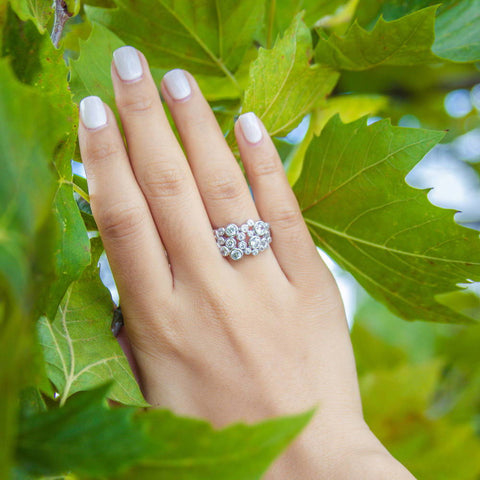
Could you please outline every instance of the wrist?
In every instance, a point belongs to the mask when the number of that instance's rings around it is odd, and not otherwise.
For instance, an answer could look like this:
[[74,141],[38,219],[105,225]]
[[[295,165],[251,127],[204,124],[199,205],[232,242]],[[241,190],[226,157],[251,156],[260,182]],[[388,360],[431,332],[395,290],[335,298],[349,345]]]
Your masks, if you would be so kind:
[[414,476],[392,456],[371,431],[362,419],[356,426],[347,428],[339,428],[338,423],[333,429],[328,426],[326,421],[324,425],[317,421],[312,425],[307,426],[305,430],[274,463],[262,479],[267,480],[353,480],[415,480]]

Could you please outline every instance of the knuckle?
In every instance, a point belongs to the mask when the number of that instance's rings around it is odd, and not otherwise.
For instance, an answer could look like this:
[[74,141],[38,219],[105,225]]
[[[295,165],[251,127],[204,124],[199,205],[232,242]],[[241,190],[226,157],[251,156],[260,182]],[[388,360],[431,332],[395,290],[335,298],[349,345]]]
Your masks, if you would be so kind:
[[187,124],[192,131],[197,131],[204,132],[211,129],[212,123],[212,119],[202,114],[199,115],[191,114],[185,117],[185,124]]
[[214,174],[210,174],[206,181],[204,196],[206,197],[206,200],[216,201],[231,200],[237,200],[243,196],[244,190],[241,183],[238,178],[237,178],[229,172],[219,172]]
[[179,167],[167,167],[163,166],[159,163],[153,163],[145,169],[145,172],[142,179],[142,189],[149,198],[163,198],[176,197],[185,193],[187,185],[187,173]]
[[117,239],[124,238],[137,233],[140,227],[146,218],[145,210],[139,205],[127,204],[119,202],[109,207],[99,210],[95,215],[98,223],[104,235],[110,238]]
[[118,108],[130,114],[143,114],[151,112],[152,109],[155,103],[155,99],[153,95],[141,89],[140,91],[130,94],[121,100],[120,100],[118,104]]
[[283,173],[283,167],[277,156],[276,152],[271,152],[271,153],[256,159],[251,163],[251,171],[253,175],[258,177],[275,174]]
[[282,205],[280,203],[270,214],[270,221],[283,230],[287,230],[296,228],[303,223],[303,219],[302,215],[299,209],[292,206],[286,204]]
[[93,162],[96,162],[108,160],[120,155],[121,151],[119,147],[116,142],[110,141],[102,141],[100,142],[94,142],[88,146],[87,155],[88,159]]

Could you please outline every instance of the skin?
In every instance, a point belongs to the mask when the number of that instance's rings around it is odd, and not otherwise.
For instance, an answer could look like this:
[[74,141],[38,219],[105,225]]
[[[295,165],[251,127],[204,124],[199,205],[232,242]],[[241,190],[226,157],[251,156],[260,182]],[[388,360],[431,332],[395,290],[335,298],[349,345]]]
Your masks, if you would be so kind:
[[[185,71],[193,93],[181,101],[172,98],[162,80],[161,92],[181,137],[182,148],[171,129],[145,57],[139,52],[144,74],[138,81],[122,82],[112,61],[111,73],[117,107],[126,138],[124,142],[112,111],[106,105],[108,124],[91,131],[80,121],[79,142],[88,180],[91,204],[121,297],[126,333],[143,393],[152,405],[169,408],[178,414],[205,418],[218,428],[236,421],[256,422],[269,417],[302,412],[319,404],[315,417],[288,449],[276,460],[263,478],[268,480],[323,479],[413,479],[373,435],[363,419],[355,363],[342,301],[335,281],[316,250],[284,172],[279,155],[262,124],[263,138],[255,144],[248,143],[238,121],[234,129],[240,154],[255,201],[249,191],[248,184],[193,76]],[[237,262],[222,257],[212,235],[212,229],[232,222],[240,224],[251,218],[270,222],[273,240],[271,247],[256,257],[248,256]]]

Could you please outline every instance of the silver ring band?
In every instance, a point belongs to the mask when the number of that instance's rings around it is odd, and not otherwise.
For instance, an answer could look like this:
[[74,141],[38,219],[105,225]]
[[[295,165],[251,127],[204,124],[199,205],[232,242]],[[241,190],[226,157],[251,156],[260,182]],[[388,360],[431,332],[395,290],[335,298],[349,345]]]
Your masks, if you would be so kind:
[[226,226],[215,229],[213,231],[216,242],[222,256],[226,257],[228,256],[235,261],[239,260],[246,255],[251,255],[255,256],[268,248],[272,240],[269,224],[260,220],[254,221],[250,219],[241,225],[231,223]]

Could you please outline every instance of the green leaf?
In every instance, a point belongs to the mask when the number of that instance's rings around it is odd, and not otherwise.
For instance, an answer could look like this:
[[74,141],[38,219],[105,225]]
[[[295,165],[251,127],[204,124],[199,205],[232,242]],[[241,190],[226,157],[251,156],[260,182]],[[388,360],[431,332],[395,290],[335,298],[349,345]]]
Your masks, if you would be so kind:
[[[35,266],[31,256],[36,247],[32,242],[33,237],[51,216],[51,203],[54,192],[54,178],[49,167],[55,147],[68,128],[68,123],[65,113],[56,110],[45,97],[34,88],[20,85],[6,65],[6,61],[2,59],[0,63],[0,78],[2,86],[2,94],[0,98],[0,149],[2,160],[2,174],[0,178],[0,201],[2,205],[2,212],[0,216],[0,276],[4,279],[2,283],[7,282],[19,302],[28,294],[29,273]],[[28,116],[24,113],[28,104]]]
[[40,33],[43,34],[46,32],[46,27],[54,11],[51,0],[9,0],[12,7],[22,21],[32,20]]
[[274,458],[279,455],[307,424],[314,414],[314,410],[295,415],[269,419],[253,425],[235,423],[221,430],[216,430],[208,423],[199,419],[177,417],[167,410],[151,410],[140,416],[140,420],[146,429],[151,442],[148,456],[123,476],[116,476],[114,480],[150,480],[154,478],[165,480],[256,480],[260,478]]
[[273,49],[268,50],[260,48],[258,52],[258,58],[251,64],[250,73],[250,83],[246,90],[242,108],[243,112],[254,111],[264,123],[270,135],[280,136],[287,133],[297,126],[304,116],[321,102],[331,92],[339,77],[338,73],[328,67],[317,65],[310,65],[312,54],[312,42],[310,32],[303,22],[301,14],[298,14],[282,38],[277,39]]
[[432,206],[423,191],[411,188],[405,183],[405,176],[422,157],[444,136],[443,132],[391,126],[390,121],[386,119],[367,126],[365,117],[344,125],[337,114],[325,126],[320,136],[313,138],[306,154],[302,173],[294,188],[305,219],[316,243],[352,274],[370,294],[387,305],[397,314],[406,319],[420,319],[441,322],[472,322],[469,318],[442,305],[436,301],[435,295],[455,290],[457,284],[470,279],[477,282],[480,278],[480,253],[478,233],[460,226],[454,222],[452,212]]
[[435,24],[435,42],[432,49],[435,54],[446,59],[457,62],[472,62],[480,60],[480,4],[478,0],[462,0],[457,2],[450,8],[446,9],[438,17]]
[[47,281],[53,270],[53,240],[56,234],[51,208],[55,186],[55,179],[51,171],[51,161],[56,146],[62,138],[67,123],[65,114],[56,111],[47,98],[31,87],[19,83],[6,59],[0,59],[0,126],[0,156],[2,165],[0,179],[0,200],[2,207],[0,219],[0,388],[3,393],[0,398],[0,478],[8,478],[9,465],[18,403],[16,396],[20,388],[36,374],[32,353],[33,335],[32,320],[38,312]]
[[78,114],[74,104],[67,80],[68,70],[63,57],[63,52],[55,49],[48,36],[39,34],[32,22],[22,22],[10,10],[8,27],[4,32],[4,54],[10,56],[14,70],[20,80],[33,86],[47,98],[51,99],[53,109],[59,112],[60,118],[66,115],[68,122],[63,125],[65,129],[65,139],[56,151],[52,159],[55,165],[58,177],[58,185],[54,203],[55,214],[59,227],[60,234],[55,248],[56,258],[56,281],[50,285],[48,299],[46,299],[46,313],[49,318],[54,318],[58,305],[70,283],[79,276],[90,260],[88,236],[73,195],[71,163],[75,146]]
[[191,72],[219,76],[227,76],[236,84],[233,74],[239,66],[246,51],[252,43],[257,30],[263,18],[264,2],[255,0],[228,0],[220,1],[212,0],[192,2],[188,0],[175,1],[169,0],[159,0],[153,9],[151,1],[117,0],[118,9],[103,9],[86,5],[85,9],[89,19],[102,24],[110,29],[127,44],[137,47],[146,55],[152,66],[166,68],[185,68]]
[[50,320],[54,318],[59,303],[72,281],[78,279],[84,269],[90,262],[90,244],[84,223],[74,197],[73,178],[71,163],[76,145],[78,121],[78,113],[67,81],[68,69],[63,58],[63,52],[54,48],[48,38],[44,43],[40,52],[41,64],[42,68],[34,82],[38,89],[50,95],[57,108],[67,113],[70,122],[66,140],[56,152],[54,161],[58,176],[58,186],[54,202],[54,210],[60,232],[59,240],[56,246],[56,281],[50,286],[48,306],[46,313]]
[[379,15],[383,15],[386,20],[392,20],[397,19],[407,14],[430,5],[439,5],[435,26],[435,40],[431,50],[438,56],[454,62],[472,62],[480,60],[480,41],[478,37],[478,33],[480,26],[480,5],[478,0],[447,0],[440,2],[436,0],[414,0],[407,2],[400,0],[383,0],[372,2],[368,0],[361,0],[357,10],[357,19],[360,24],[368,27]]
[[92,249],[93,259],[91,264],[83,273],[79,280],[72,283],[60,305],[56,318],[52,323],[45,316],[38,322],[38,335],[44,351],[48,375],[60,394],[62,404],[70,396],[77,392],[90,389],[109,381],[114,381],[108,395],[111,399],[124,404],[142,406],[147,406],[131,371],[128,362],[110,328],[114,306],[109,291],[101,284],[97,263],[101,249],[99,238],[92,240]]
[[58,475],[72,471],[78,474],[86,474],[93,477],[101,475],[110,475],[125,469],[144,455],[147,447],[146,438],[141,429],[132,421],[133,409],[125,408],[107,409],[105,403],[106,387],[91,391],[79,393],[70,399],[64,406],[21,418],[16,448],[16,458],[21,470],[31,474],[50,475]]
[[350,70],[362,70],[371,68],[381,65],[413,65],[436,62],[440,61],[431,53],[431,48],[434,41],[434,34],[435,12],[438,6],[432,6],[410,14],[390,22],[386,22],[381,16],[373,29],[369,32],[361,27],[357,21],[351,25],[344,36],[333,34],[327,38],[325,34],[319,31],[320,38],[315,50],[315,58],[317,62],[329,65],[335,68]]
[[92,28],[92,32],[86,41],[80,40],[80,55],[78,59],[70,61],[71,76],[70,85],[74,101],[78,104],[84,96],[97,95],[115,111],[115,101],[110,72],[113,51],[118,48],[125,45],[117,36],[101,25],[93,23]]

